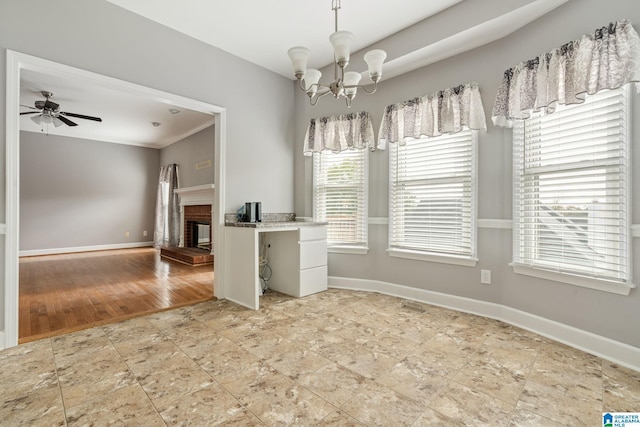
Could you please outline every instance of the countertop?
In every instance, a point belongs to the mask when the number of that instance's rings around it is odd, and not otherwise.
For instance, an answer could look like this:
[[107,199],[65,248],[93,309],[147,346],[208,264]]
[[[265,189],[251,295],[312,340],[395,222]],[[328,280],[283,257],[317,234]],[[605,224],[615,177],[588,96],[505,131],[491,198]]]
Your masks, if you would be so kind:
[[302,221],[264,221],[262,222],[253,223],[247,222],[226,222],[224,226],[231,227],[258,228],[283,228],[287,227],[290,228],[314,226],[324,226],[328,225],[328,222]]

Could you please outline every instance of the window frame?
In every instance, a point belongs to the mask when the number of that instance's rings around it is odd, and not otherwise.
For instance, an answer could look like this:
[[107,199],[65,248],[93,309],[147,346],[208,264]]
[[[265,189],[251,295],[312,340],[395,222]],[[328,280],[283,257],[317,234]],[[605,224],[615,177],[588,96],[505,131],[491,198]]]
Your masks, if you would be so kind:
[[[391,246],[394,239],[394,229],[393,222],[395,218],[392,211],[394,204],[393,196],[394,178],[392,174],[392,163],[394,159],[394,150],[400,150],[399,143],[393,144],[389,147],[389,178],[388,182],[389,194],[389,214],[388,245],[387,252],[389,256],[399,258],[472,267],[476,265],[478,261],[477,252],[477,234],[478,176],[478,131],[469,129],[466,126],[462,132],[469,132],[470,140],[470,154],[471,170],[469,175],[471,184],[470,193],[470,228],[469,232],[471,252],[469,255],[463,255],[407,248],[395,247]],[[426,140],[431,139],[428,137],[424,137],[419,140]],[[439,136],[430,138],[440,138]],[[445,134],[441,136],[449,136]]]
[[[575,271],[559,271],[543,267],[541,263],[537,265],[528,265],[519,262],[518,251],[527,249],[520,246],[521,235],[520,230],[519,200],[522,196],[518,192],[520,188],[519,180],[523,174],[524,164],[515,158],[517,154],[526,155],[524,146],[526,139],[524,131],[520,130],[522,137],[517,137],[518,128],[515,126],[524,127],[524,121],[515,122],[512,135],[514,147],[512,159],[513,165],[513,243],[512,255],[513,260],[510,264],[515,273],[543,279],[607,292],[622,295],[629,295],[631,289],[637,287],[633,282],[633,236],[631,227],[632,217],[632,160],[632,100],[628,83],[623,87],[615,90],[620,90],[625,102],[625,110],[623,114],[624,125],[626,129],[625,137],[623,142],[626,153],[625,164],[627,170],[621,173],[625,182],[625,189],[624,194],[625,200],[624,213],[626,218],[624,226],[624,239],[626,243],[626,281],[620,281],[583,275]],[[571,172],[571,168],[566,168],[558,172]],[[522,169],[518,166],[522,164]]]
[[327,240],[327,249],[329,253],[354,254],[362,255],[367,254],[369,250],[368,243],[368,222],[369,178],[369,149],[348,149],[338,153],[327,150],[320,152],[314,152],[312,156],[312,213],[314,221],[331,222],[326,219],[318,217],[318,207],[317,203],[318,197],[318,186],[317,182],[318,178],[316,171],[317,161],[322,161],[322,156],[331,155],[338,155],[347,152],[362,152],[363,156],[362,187],[364,198],[362,205],[362,211],[358,209],[356,215],[356,225],[359,222],[362,228],[361,232],[364,237],[364,242],[354,242],[354,243]]

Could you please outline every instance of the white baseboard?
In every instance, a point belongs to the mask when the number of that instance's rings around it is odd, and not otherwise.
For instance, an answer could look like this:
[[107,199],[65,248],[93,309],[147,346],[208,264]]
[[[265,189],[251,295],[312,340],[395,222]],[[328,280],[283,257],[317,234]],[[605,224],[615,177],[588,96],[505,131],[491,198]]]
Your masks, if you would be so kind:
[[35,250],[31,250],[19,251],[19,256],[35,256],[84,252],[100,251],[104,250],[125,249],[153,246],[153,241],[147,242],[140,242],[116,244],[102,245],[89,246],[77,247],[55,248]]
[[375,292],[417,301],[495,319],[530,331],[634,370],[640,371],[640,348],[623,343],[586,331],[551,320],[502,305],[473,299],[424,290],[386,282],[371,280],[336,277],[329,277],[329,288],[335,288]]

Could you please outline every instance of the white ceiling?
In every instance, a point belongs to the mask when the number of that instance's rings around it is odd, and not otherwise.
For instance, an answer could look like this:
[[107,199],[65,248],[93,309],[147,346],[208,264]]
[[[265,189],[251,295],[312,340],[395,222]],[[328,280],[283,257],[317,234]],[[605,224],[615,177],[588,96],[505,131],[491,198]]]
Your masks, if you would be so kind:
[[[321,69],[331,62],[332,50],[328,37],[334,28],[331,0],[226,0],[106,0],[112,3],[287,77],[293,78],[287,50],[294,45],[304,45],[312,50],[309,67]],[[62,111],[101,117],[103,123],[71,118],[79,125],[75,127],[62,126],[43,129],[51,134],[159,148],[164,147],[212,124],[214,116],[178,107],[182,112],[173,116],[168,110],[173,107],[167,99],[145,97],[125,90],[116,84],[95,83],[97,79],[46,73],[33,70],[22,70],[20,105],[33,106],[34,102],[43,98],[40,92],[44,90],[55,93],[52,100],[60,105]],[[569,0],[513,0],[506,5],[497,0],[485,0],[499,5],[494,15],[484,14],[485,18],[460,20],[472,23],[455,34],[443,37],[395,57],[388,58],[383,70],[384,78],[388,79],[504,37]],[[352,50],[357,51],[463,1],[469,12],[483,4],[478,0],[396,0],[392,1],[344,0],[339,15],[339,28],[353,32],[356,38]],[[21,130],[41,133],[41,128],[30,120],[31,115],[21,116]],[[153,121],[162,123],[159,127],[151,126]],[[21,112],[32,111],[25,107],[20,107]]]
[[[167,100],[161,101],[113,86],[107,83],[97,83],[92,79],[83,80],[77,76],[72,77],[61,75],[45,74],[24,68],[21,72],[20,103],[20,112],[35,111],[25,106],[33,106],[36,100],[45,100],[40,91],[49,91],[55,95],[50,100],[60,105],[61,111],[103,118],[101,123],[79,118],[66,117],[79,125],[74,127],[63,125],[57,128],[52,125],[42,127],[29,119],[37,114],[22,115],[20,119],[20,130],[32,132],[42,132],[50,134],[156,148],[161,148],[187,137],[213,124],[215,116],[173,105]],[[173,115],[169,110],[175,108],[181,112]],[[161,125],[155,128],[150,122],[157,122]]]
[[[312,52],[308,67],[320,69],[332,62],[333,52],[328,37],[334,30],[334,14],[331,8],[332,0],[181,0],[107,0],[112,3],[226,51],[284,76],[293,78],[287,50],[295,45],[307,46]],[[403,0],[383,1],[361,0],[342,0],[339,15],[339,30],[350,30],[355,36],[352,51],[357,51],[431,16],[464,0]]]

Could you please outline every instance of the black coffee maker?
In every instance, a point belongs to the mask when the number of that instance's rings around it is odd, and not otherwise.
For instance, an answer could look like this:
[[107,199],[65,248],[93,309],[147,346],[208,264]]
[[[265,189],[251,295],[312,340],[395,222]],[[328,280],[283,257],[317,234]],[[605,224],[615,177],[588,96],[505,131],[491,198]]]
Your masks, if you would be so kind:
[[[243,210],[242,207],[238,216],[238,220],[242,222],[249,222],[254,223],[262,221],[261,210],[261,202],[246,202]],[[244,210],[244,212],[241,211]]]

